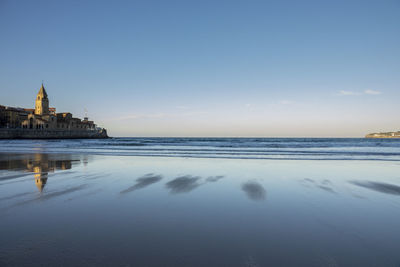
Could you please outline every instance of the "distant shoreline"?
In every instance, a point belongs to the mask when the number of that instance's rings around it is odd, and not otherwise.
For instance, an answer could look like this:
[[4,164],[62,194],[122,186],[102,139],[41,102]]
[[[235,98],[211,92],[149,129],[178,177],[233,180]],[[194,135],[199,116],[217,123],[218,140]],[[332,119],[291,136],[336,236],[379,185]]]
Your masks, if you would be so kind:
[[400,131],[396,132],[390,132],[378,133],[374,133],[368,134],[364,137],[367,138],[400,138]]

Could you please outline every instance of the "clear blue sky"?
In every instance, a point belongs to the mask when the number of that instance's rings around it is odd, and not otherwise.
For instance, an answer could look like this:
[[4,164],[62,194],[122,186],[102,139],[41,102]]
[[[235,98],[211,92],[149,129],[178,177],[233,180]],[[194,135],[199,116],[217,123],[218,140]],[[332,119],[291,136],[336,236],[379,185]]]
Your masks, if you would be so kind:
[[399,108],[400,92],[400,1],[187,1],[0,1],[0,104],[11,106],[33,107],[35,96],[43,79],[52,105],[59,111],[69,111],[79,117],[84,117],[84,108],[88,108],[89,116],[115,136],[278,136],[286,137],[307,136],[362,136],[367,132],[400,130]]

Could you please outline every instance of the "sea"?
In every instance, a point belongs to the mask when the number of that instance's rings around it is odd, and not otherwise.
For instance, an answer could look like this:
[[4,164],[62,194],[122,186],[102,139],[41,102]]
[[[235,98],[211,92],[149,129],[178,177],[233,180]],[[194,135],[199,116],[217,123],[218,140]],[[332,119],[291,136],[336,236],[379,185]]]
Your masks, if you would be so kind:
[[96,140],[85,139],[65,140],[0,140],[0,266],[393,266],[400,267],[400,139],[330,138],[111,138]]
[[274,159],[297,160],[375,160],[400,161],[400,140],[396,139],[336,138],[112,138],[105,139],[39,140],[35,141],[27,140],[0,140],[0,152],[37,153],[67,153],[130,156],[171,157],[212,158],[243,159]]

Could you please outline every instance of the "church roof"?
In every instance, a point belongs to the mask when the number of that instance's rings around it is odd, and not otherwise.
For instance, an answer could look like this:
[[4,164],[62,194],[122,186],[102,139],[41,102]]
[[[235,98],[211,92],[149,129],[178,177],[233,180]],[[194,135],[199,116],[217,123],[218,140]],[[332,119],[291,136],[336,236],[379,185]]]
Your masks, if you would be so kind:
[[41,174],[38,174],[38,175],[40,177],[35,179],[35,183],[40,193],[42,193],[43,190],[47,182],[47,178],[41,178]]
[[43,98],[47,98],[47,96],[48,98],[47,93],[43,85],[43,82],[41,86],[41,87],[38,93],[38,97],[39,95]]

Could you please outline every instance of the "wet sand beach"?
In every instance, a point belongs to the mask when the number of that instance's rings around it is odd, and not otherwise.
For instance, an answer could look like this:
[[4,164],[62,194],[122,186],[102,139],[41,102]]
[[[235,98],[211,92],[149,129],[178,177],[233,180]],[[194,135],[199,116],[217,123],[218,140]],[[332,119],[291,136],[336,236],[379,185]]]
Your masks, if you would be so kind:
[[102,155],[94,153],[62,153],[46,150],[39,153],[0,153],[0,266],[233,266],[399,266],[400,214],[400,198],[399,161],[381,160],[271,160],[249,159]]

